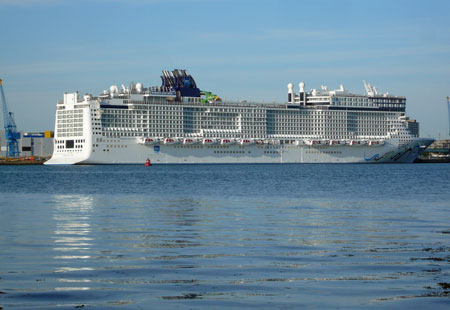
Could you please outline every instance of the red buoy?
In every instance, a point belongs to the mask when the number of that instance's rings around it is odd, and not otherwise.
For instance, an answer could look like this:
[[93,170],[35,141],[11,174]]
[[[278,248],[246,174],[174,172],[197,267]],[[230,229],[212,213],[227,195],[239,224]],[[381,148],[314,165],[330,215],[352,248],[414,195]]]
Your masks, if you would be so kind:
[[145,164],[145,166],[152,166],[152,165],[149,158],[147,158]]

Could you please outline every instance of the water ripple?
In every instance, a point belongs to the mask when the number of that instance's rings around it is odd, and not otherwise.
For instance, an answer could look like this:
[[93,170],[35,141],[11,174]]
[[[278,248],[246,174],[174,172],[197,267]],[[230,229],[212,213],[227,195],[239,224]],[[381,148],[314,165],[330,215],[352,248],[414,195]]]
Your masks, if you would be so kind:
[[[247,308],[268,309],[329,308],[361,309],[365,308],[392,309],[426,308],[445,309],[449,307],[450,256],[448,199],[450,167],[443,165],[384,165],[376,166],[354,165],[215,165],[209,166],[156,166],[147,171],[134,166],[70,167],[0,167],[2,177],[0,231],[0,307],[21,309],[76,308],[102,309]],[[25,177],[35,180],[18,187],[9,185]],[[51,195],[35,188],[44,187],[54,189]]]

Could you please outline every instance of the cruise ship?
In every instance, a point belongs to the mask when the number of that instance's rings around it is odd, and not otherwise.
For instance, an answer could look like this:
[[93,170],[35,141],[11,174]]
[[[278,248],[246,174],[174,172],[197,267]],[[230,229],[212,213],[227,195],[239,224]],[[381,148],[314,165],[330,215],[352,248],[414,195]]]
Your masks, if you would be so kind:
[[272,104],[226,101],[210,92],[200,90],[193,77],[184,70],[162,71],[162,85],[145,87],[140,83],[119,86],[113,85],[96,97],[88,93],[81,97],[77,92],[65,93],[63,100],[57,103],[53,155],[45,164],[143,164],[148,159],[155,164],[271,163],[412,163],[433,140],[420,138],[408,126],[408,119],[405,112],[406,98],[378,92],[375,87],[364,81],[366,93],[362,95],[349,92],[341,85],[337,90],[329,90],[325,85],[318,89],[305,90],[305,83],[301,82],[296,92],[292,83],[287,84],[287,101],[282,104]]

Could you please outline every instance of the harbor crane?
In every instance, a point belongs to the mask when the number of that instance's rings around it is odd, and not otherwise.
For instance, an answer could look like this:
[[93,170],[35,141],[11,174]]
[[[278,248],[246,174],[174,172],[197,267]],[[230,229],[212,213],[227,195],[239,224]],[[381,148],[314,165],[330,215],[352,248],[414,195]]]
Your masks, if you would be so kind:
[[448,115],[449,127],[449,136],[450,134],[450,107],[449,96],[446,97],[447,101]]
[[6,157],[8,158],[15,157],[19,157],[19,152],[18,141],[20,138],[20,134],[17,129],[13,116],[13,112],[9,112],[2,85],[2,81],[0,78],[0,99],[2,104],[5,135],[7,145],[6,148]]

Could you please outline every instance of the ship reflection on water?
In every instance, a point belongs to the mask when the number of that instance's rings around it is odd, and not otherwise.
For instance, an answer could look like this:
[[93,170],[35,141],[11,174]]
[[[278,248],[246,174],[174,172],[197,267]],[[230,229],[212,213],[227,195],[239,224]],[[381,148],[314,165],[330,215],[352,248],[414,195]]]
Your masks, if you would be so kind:
[[[54,202],[53,219],[56,225],[53,238],[55,243],[53,249],[56,253],[54,257],[55,265],[58,266],[55,272],[60,273],[58,281],[61,283],[62,287],[55,287],[55,291],[66,291],[87,290],[91,289],[86,284],[91,282],[91,279],[75,278],[70,277],[75,272],[95,270],[92,266],[92,250],[94,237],[91,233],[90,217],[94,207],[93,198],[85,195],[53,195]],[[70,286],[62,284],[70,283]]]

